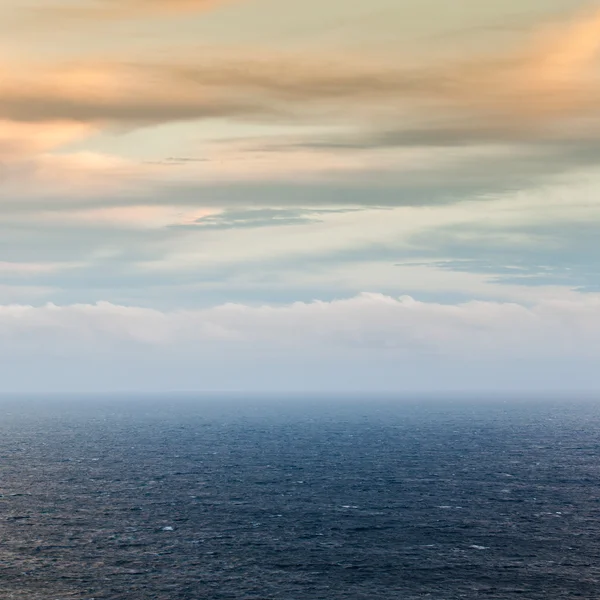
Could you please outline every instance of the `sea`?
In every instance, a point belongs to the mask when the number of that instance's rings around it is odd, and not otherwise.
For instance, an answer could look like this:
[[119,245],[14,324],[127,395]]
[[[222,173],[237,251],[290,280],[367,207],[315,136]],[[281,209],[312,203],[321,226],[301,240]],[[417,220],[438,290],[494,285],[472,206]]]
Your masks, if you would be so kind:
[[333,396],[155,395],[148,396],[3,397],[0,401],[0,598],[26,600],[196,600],[320,600],[591,599],[600,597],[600,398],[381,397],[372,395]]

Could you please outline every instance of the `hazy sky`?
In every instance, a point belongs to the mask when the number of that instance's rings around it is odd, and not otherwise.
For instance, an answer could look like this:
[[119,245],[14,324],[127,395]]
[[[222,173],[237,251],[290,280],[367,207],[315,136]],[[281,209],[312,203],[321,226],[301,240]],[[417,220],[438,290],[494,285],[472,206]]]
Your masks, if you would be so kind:
[[190,389],[599,389],[600,329],[600,3],[572,0],[303,0],[0,0],[0,390]]

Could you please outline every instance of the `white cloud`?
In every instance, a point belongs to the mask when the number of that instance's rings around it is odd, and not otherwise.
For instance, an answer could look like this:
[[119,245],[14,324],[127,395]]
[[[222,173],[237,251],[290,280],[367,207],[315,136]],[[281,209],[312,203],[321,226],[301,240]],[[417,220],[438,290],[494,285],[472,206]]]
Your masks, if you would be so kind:
[[81,267],[85,263],[71,262],[58,263],[26,262],[18,262],[0,261],[0,274],[12,276],[33,276],[43,274],[54,273],[73,268]]
[[0,391],[153,391],[184,390],[303,391],[394,391],[398,392],[600,390],[597,362],[600,357],[600,296],[576,295],[570,299],[542,301],[534,305],[488,302],[471,302],[455,305],[420,302],[409,297],[394,298],[377,294],[364,294],[342,301],[256,306],[227,304],[201,310],[164,312],[154,309],[120,306],[103,302],[92,305],[46,306],[5,305],[0,307]]
[[600,356],[600,296],[582,295],[567,299],[542,301],[532,306],[522,304],[474,301],[456,305],[422,302],[407,296],[398,299],[378,294],[362,294],[353,298],[328,302],[295,303],[283,306],[228,304],[206,309],[168,312],[145,308],[120,306],[104,302],[91,305],[57,306],[53,304],[38,307],[16,305],[0,306],[0,337],[3,350],[14,351],[30,342],[52,343],[53,347],[68,346],[90,350],[108,343],[113,346],[133,342],[165,348],[220,345],[259,349],[342,349],[387,351],[409,356],[430,355],[464,358],[474,357],[501,358],[520,356],[532,358],[579,356]]

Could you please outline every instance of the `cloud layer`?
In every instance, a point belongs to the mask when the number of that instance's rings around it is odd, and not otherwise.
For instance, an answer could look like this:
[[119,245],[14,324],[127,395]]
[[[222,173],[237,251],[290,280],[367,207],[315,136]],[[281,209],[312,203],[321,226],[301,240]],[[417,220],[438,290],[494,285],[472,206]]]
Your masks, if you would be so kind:
[[517,304],[474,301],[456,305],[420,302],[408,296],[398,298],[366,293],[354,298],[327,302],[296,303],[285,306],[250,306],[238,304],[228,304],[207,309],[167,312],[144,308],[120,306],[103,302],[92,305],[57,306],[52,304],[38,307],[16,305],[0,306],[0,328],[3,352],[15,352],[23,341],[47,344],[52,346],[94,349],[96,343],[140,343],[167,348],[199,343],[209,348],[212,344],[251,347],[257,349],[287,349],[293,352],[316,348],[364,350],[376,350],[409,357],[436,355],[448,358],[502,359],[533,355],[546,358],[569,357],[600,357],[600,297],[582,296],[569,300],[547,300],[531,306]]
[[[27,193],[33,185],[40,195],[64,195],[69,187],[84,195],[96,193],[109,200],[112,195],[99,181],[109,181],[129,191],[132,180],[139,193],[160,183],[188,185],[197,196],[209,181],[261,182],[265,187],[284,179],[289,185],[283,196],[292,196],[294,186],[310,178],[336,182],[343,177],[353,186],[386,181],[398,190],[396,203],[422,203],[424,198],[457,198],[537,185],[555,174],[595,166],[600,155],[600,82],[596,76],[600,34],[600,12],[586,11],[561,24],[539,26],[525,38],[486,54],[425,60],[396,54],[341,54],[333,49],[297,52],[253,47],[192,47],[162,59],[139,55],[116,59],[87,56],[66,60],[4,60],[0,85],[0,119],[7,133],[0,137],[1,174],[13,197]],[[135,130],[152,131],[162,127],[161,145],[175,144],[184,121],[196,135],[194,152],[201,147],[204,162],[149,160],[118,154],[128,136]],[[202,141],[202,123],[220,123],[231,138]],[[143,11],[164,9],[165,3],[138,1],[127,5]],[[205,3],[185,2],[169,4],[168,10],[201,9]],[[264,133],[233,139],[242,124]],[[94,149],[100,136],[111,140],[110,151]],[[128,154],[141,153],[133,140]],[[59,185],[45,174],[55,172]]]
[[600,297],[585,296],[566,301],[546,301],[533,306],[488,302],[471,302],[455,305],[418,302],[409,297],[394,298],[373,293],[345,300],[256,307],[233,304],[202,310],[168,312],[109,304],[34,307],[14,305],[0,307],[0,324],[3,389],[17,391],[135,390],[154,391],[195,389],[260,391],[271,390],[394,391],[399,394],[415,391],[539,391],[596,389],[600,383],[592,367],[600,357]]
[[33,11],[38,19],[41,15],[55,23],[67,19],[75,19],[97,25],[97,21],[148,18],[189,13],[197,13],[210,10],[221,4],[225,4],[233,0],[95,0],[81,0],[76,5],[62,4],[57,0],[53,6],[43,6]]
[[[489,137],[503,142],[511,130],[518,137],[551,135],[562,119],[598,117],[600,84],[593,76],[600,48],[600,12],[585,13],[565,25],[543,28],[518,48],[493,55],[428,64],[412,64],[405,59],[313,53],[263,52],[250,48],[229,52],[216,48],[200,48],[193,57],[165,63],[132,61],[104,62],[81,61],[74,65],[4,67],[0,113],[3,118],[29,122],[59,120],[146,123],[221,117],[246,118],[313,119],[326,115],[330,121],[341,105],[351,112],[348,117],[378,118],[388,127],[409,109],[416,115],[426,109],[424,138],[439,126],[445,131],[455,123],[458,131],[464,127],[466,140]],[[145,11],[153,8],[169,10],[203,8],[207,2],[164,2],[141,1],[129,3]],[[495,125],[490,127],[488,119],[494,117]]]

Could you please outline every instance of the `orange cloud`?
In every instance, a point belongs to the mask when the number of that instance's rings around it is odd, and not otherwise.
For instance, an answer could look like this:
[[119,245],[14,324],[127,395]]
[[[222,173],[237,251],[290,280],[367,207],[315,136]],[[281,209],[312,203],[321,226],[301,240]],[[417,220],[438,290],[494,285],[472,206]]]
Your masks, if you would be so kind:
[[576,79],[589,75],[589,71],[596,61],[600,50],[600,10],[593,13],[587,14],[564,27],[549,32],[545,31],[538,38],[539,49],[536,64],[538,76],[543,80],[548,81],[571,82]]
[[[320,122],[386,127],[408,121],[426,129],[425,134],[435,136],[436,127],[444,130],[464,122],[470,130],[495,125],[497,131],[530,133],[562,126],[574,119],[600,117],[600,83],[592,70],[600,49],[600,11],[585,14],[565,26],[536,31],[531,42],[511,53],[480,57],[467,61],[439,63],[424,67],[400,66],[393,56],[386,61],[353,56],[337,57],[247,52],[242,59],[240,51],[230,57],[208,52],[197,58],[162,64],[88,63],[59,67],[23,65],[18,68],[4,67],[0,81],[0,119],[29,123],[51,121],[132,125],[215,118]],[[131,0],[123,5],[111,0],[99,6],[149,7],[153,10],[191,10],[207,5],[197,0]]]
[[38,123],[18,122],[6,120],[0,120],[0,158],[14,160],[21,157],[41,152],[47,152],[59,148],[64,145],[84,138],[95,130],[91,125],[69,121],[57,121],[45,123]]
[[583,14],[566,25],[544,28],[535,34],[531,44],[519,52],[493,60],[477,59],[457,70],[454,83],[448,87],[450,101],[466,108],[487,112],[497,117],[520,121],[526,118],[532,125],[550,123],[556,119],[599,115],[600,83],[594,72],[600,54],[600,11]]
[[81,6],[69,6],[59,5],[42,7],[36,12],[41,12],[45,17],[98,19],[105,20],[153,17],[168,14],[203,12],[210,10],[221,4],[229,3],[233,0],[101,0],[90,2],[81,1]]

